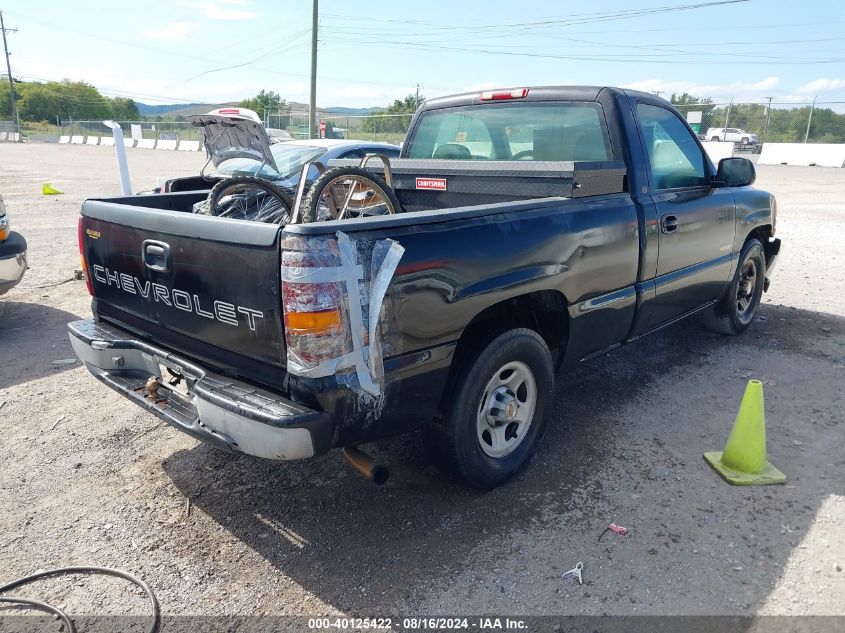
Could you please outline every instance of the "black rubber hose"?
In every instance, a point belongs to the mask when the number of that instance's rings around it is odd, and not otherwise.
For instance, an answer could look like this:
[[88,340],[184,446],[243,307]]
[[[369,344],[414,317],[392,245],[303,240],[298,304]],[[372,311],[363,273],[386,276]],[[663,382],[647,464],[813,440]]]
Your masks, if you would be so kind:
[[76,630],[70,618],[59,608],[44,602],[30,599],[13,597],[0,597],[0,602],[24,606],[34,609],[43,611],[54,614],[55,616],[63,621],[68,633],[76,633]]
[[[41,572],[20,578],[0,587],[0,594],[41,579],[62,575],[75,574],[96,574],[113,576],[129,581],[142,589],[149,599],[152,612],[152,621],[146,633],[157,633],[160,627],[161,613],[157,598],[147,583],[126,571],[106,567],[88,566],[80,566],[78,567],[66,567]],[[4,597],[0,596],[0,602],[24,605],[53,613],[63,620],[68,629],[67,633],[76,633],[76,630],[68,616],[58,608],[43,602],[26,598],[19,598],[14,596]]]

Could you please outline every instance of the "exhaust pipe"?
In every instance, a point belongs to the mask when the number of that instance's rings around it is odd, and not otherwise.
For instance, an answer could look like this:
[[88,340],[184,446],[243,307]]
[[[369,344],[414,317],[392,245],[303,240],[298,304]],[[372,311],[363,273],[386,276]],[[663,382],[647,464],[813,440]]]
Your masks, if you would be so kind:
[[377,485],[382,485],[389,479],[389,470],[386,466],[376,463],[374,459],[369,455],[355,447],[347,447],[342,450],[344,456],[351,466],[357,470],[362,475]]

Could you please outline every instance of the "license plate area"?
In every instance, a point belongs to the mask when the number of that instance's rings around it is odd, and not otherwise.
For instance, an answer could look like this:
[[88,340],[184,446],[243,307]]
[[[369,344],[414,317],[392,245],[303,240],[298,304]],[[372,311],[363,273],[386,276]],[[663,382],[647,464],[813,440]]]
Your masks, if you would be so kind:
[[191,396],[188,386],[188,379],[181,373],[177,367],[171,367],[163,363],[159,362],[159,381],[167,390],[182,396],[189,400]]

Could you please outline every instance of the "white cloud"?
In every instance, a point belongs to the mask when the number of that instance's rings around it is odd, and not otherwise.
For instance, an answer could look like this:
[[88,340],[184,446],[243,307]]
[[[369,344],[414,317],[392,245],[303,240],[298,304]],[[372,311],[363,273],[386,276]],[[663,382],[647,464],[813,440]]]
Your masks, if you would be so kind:
[[171,22],[159,28],[145,30],[141,34],[151,39],[177,41],[184,41],[187,37],[190,30],[195,24],[191,22]]
[[758,90],[769,90],[777,86],[780,82],[779,78],[775,76],[770,76],[770,77],[751,85],[750,88]]
[[780,79],[774,75],[755,82],[739,81],[727,83],[700,83],[682,80],[676,81],[668,81],[660,79],[653,79],[631,82],[623,85],[624,87],[647,92],[660,92],[661,96],[668,96],[673,93],[680,94],[685,92],[694,96],[704,98],[710,97],[716,102],[727,102],[732,99],[737,102],[746,101],[761,101],[771,94],[772,89],[780,85]]
[[[201,11],[206,18],[217,20],[251,20],[258,17],[258,13],[248,10],[236,9],[228,8],[221,6],[216,2],[196,2],[191,4],[192,7]],[[230,2],[227,4],[235,4],[243,6],[245,2]]]
[[845,80],[841,79],[834,79],[820,78],[802,85],[796,89],[797,93],[801,95],[813,95],[845,89]]

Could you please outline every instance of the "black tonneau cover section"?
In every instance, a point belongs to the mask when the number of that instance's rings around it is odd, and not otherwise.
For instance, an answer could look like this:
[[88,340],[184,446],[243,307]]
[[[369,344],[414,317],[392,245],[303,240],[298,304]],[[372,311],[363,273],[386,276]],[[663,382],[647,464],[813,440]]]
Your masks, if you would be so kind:
[[[500,161],[413,159],[393,158],[390,162],[394,189],[405,211],[415,211],[550,197],[562,197],[575,198],[624,192],[626,168],[623,161]],[[372,159],[365,166],[383,177],[384,167],[380,160]],[[328,163],[329,168],[358,165],[360,161],[334,160]]]

